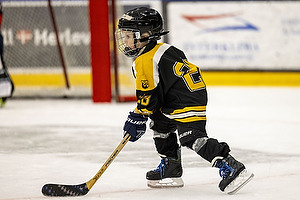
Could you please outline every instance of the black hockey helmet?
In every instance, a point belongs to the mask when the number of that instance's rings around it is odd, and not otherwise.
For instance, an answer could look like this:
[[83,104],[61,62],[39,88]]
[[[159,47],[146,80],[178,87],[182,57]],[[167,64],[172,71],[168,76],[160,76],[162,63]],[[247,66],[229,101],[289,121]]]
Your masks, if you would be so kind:
[[139,7],[141,8],[136,8],[132,10],[127,11],[121,18],[119,21],[118,28],[139,30],[141,36],[144,33],[149,33],[150,36],[157,36],[153,38],[156,39],[160,39],[160,35],[163,31],[163,21],[161,15],[155,10],[150,8],[144,7]]
[[[163,31],[163,21],[161,16],[158,11],[150,8],[144,7],[140,7],[128,11],[119,19],[118,28],[116,32],[116,38],[118,47],[125,55],[130,56],[137,56],[140,50],[139,46],[136,42],[145,42],[149,40],[159,40],[163,34],[164,35],[168,33]],[[126,47],[126,45],[122,39],[124,37],[121,33],[125,31],[131,31],[133,35],[135,42],[135,48]],[[149,35],[146,38],[141,36],[146,33]]]

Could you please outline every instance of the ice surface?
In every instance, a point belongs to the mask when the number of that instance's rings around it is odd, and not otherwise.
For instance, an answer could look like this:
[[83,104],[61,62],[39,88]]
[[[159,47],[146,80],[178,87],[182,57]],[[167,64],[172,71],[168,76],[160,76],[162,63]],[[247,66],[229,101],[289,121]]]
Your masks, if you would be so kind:
[[[299,199],[300,173],[300,88],[270,87],[208,87],[209,101],[207,112],[207,129],[209,136],[219,140],[228,142],[231,147],[233,156],[245,163],[246,167],[255,174],[254,179],[235,195],[222,194],[217,187],[220,178],[217,169],[210,168],[210,164],[185,147],[182,151],[184,171],[183,179],[186,185],[182,188],[164,189],[152,189],[147,187],[145,177],[146,171],[156,167],[160,161],[155,151],[150,130],[138,141],[134,143],[129,142],[86,196],[80,197],[67,197],[63,199],[83,199],[87,200],[100,199],[107,200],[120,199],[125,200],[156,199],[182,200],[205,199],[213,200],[218,199],[269,200],[280,199]],[[122,127],[129,111],[135,107],[135,103],[111,103],[95,104],[89,99],[56,100],[52,99],[9,99],[6,106],[0,110],[0,200],[34,200],[61,199],[52,197],[44,197],[41,193],[42,186],[47,183],[81,184],[93,177],[122,139]]]

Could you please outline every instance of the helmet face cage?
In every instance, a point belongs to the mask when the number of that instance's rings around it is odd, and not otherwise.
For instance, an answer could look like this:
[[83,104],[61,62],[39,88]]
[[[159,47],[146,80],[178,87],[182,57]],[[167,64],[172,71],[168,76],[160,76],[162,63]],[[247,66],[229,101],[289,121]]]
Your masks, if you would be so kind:
[[130,57],[137,56],[142,46],[142,43],[138,40],[142,38],[141,37],[139,30],[129,29],[118,28],[115,33],[117,45],[118,49],[125,54],[125,55]]

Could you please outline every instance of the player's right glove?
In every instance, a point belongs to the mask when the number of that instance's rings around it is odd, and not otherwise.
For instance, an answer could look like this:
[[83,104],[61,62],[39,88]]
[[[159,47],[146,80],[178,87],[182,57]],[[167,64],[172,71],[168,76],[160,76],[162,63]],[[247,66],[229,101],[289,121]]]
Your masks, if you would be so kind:
[[126,121],[123,128],[124,132],[124,137],[126,133],[128,133],[132,136],[131,137],[129,141],[134,142],[137,140],[145,133],[146,129],[146,123],[148,119],[148,117],[144,115],[139,114],[132,112],[130,112]]

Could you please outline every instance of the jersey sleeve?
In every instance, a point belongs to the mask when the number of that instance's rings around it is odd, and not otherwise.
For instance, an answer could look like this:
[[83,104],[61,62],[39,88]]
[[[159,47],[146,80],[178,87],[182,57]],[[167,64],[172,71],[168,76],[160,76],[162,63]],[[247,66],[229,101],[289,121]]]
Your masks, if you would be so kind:
[[133,67],[133,71],[136,79],[136,88],[137,106],[135,110],[138,113],[146,115],[150,115],[151,114],[160,107],[159,100],[158,90],[157,87],[159,83],[159,79],[158,66],[156,62],[154,61],[152,56],[150,52],[148,54],[142,55],[138,57],[137,58],[134,63]]

